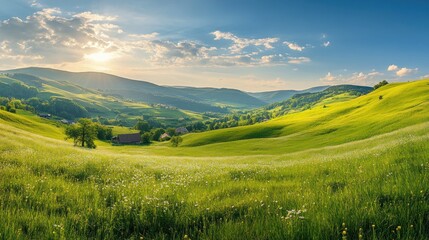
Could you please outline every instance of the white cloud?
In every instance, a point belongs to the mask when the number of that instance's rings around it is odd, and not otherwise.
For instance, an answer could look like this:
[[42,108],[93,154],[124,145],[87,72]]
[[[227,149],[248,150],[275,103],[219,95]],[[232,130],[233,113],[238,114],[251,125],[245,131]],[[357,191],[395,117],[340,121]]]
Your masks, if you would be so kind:
[[[157,32],[142,34],[127,33],[116,24],[117,17],[98,14],[91,12],[84,12],[72,14],[64,13],[59,8],[47,8],[39,11],[23,19],[13,17],[0,22],[0,63],[4,68],[34,65],[59,66],[74,64],[84,64],[87,68],[91,63],[112,62],[120,58],[123,65],[125,61],[131,65],[143,65],[148,67],[183,66],[258,66],[294,64],[300,64],[310,62],[308,57],[291,57],[274,51],[274,44],[278,42],[279,38],[240,38],[232,33],[217,31],[211,33],[215,40],[227,40],[231,42],[219,44],[227,47],[217,47],[192,40],[161,40]],[[295,47],[305,49],[297,45]]]
[[250,46],[262,46],[266,49],[271,49],[275,48],[271,45],[275,43],[280,39],[276,38],[262,38],[256,39],[244,38],[240,38],[233,34],[229,32],[214,31],[214,32],[210,33],[215,36],[214,40],[229,40],[233,42],[233,45],[229,47],[232,53],[239,53],[243,51],[243,49],[244,49]]
[[429,79],[429,74],[427,74],[425,75],[420,77],[420,79]]
[[144,34],[129,34],[128,36],[133,38],[148,39],[156,39],[159,35],[159,33],[157,32],[152,32],[154,33]]
[[54,8],[48,8],[37,12],[23,20],[19,18],[15,17],[6,20],[0,23],[0,42],[2,42],[2,48],[0,48],[0,58],[16,59],[19,56],[17,63],[35,64],[39,63],[48,64],[56,64],[64,62],[77,62],[83,59],[85,54],[89,54],[102,51],[107,52],[117,51],[120,47],[109,37],[113,32],[117,32],[119,26],[109,23],[114,17],[100,15],[86,12],[69,17],[63,17],[60,9]]
[[399,69],[396,73],[397,76],[402,77],[410,74],[415,73],[418,71],[418,68],[413,69],[409,69],[404,67],[404,68]]
[[293,64],[298,64],[307,63],[311,61],[311,59],[307,57],[288,57],[288,63]]
[[286,45],[292,50],[297,51],[302,51],[306,48],[304,47],[292,42],[285,41],[285,42],[282,43]]
[[418,68],[411,69],[404,67],[401,68],[396,65],[392,64],[393,65],[389,65],[387,69],[389,71],[395,71],[396,76],[401,77],[406,76],[410,74],[416,73],[418,70]]
[[272,54],[274,55],[270,55],[262,56],[261,59],[261,63],[264,64],[286,63],[286,59],[285,55],[281,54]]
[[398,68],[399,67],[393,64],[391,65],[389,65],[387,69],[389,71],[396,71]]
[[331,46],[329,45],[331,44],[330,41],[326,41],[325,43],[324,41],[322,45],[325,47]]
[[330,73],[332,72],[328,72],[325,77],[320,78],[321,81],[325,83],[331,83],[333,82],[338,78],[336,77],[335,76]]
[[43,7],[42,4],[40,4],[37,0],[33,0],[29,3],[31,7],[38,8],[42,8]]
[[95,14],[91,12],[84,12],[77,14],[73,16],[73,17],[79,18],[86,19],[87,22],[106,21],[113,21],[117,19],[117,17],[113,16],[106,16],[98,14]]
[[319,79],[323,82],[327,84],[350,84],[367,85],[371,85],[379,81],[379,77],[384,75],[383,73],[375,71],[371,71],[366,73],[362,72],[356,72],[351,74],[345,75],[340,74],[335,76],[330,72],[325,76]]

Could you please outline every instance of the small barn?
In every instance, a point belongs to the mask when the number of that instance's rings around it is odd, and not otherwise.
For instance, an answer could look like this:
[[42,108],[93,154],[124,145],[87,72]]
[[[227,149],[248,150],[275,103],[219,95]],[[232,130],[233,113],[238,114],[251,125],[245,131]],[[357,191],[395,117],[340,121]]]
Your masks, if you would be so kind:
[[47,118],[51,118],[51,114],[42,113],[38,114],[39,116],[40,117],[45,118],[49,119]]
[[112,138],[112,143],[121,144],[140,144],[141,142],[141,137],[139,133],[134,133],[130,134],[119,134],[119,135]]
[[189,133],[188,129],[184,127],[180,127],[175,129],[175,133],[178,135]]
[[168,140],[172,137],[167,133],[165,133],[161,135],[160,138],[161,141]]

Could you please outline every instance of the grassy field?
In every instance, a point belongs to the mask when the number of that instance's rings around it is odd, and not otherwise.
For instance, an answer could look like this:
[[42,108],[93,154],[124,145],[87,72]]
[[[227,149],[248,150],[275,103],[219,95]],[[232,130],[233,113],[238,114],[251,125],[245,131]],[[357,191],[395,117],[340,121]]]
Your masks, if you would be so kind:
[[268,239],[370,239],[429,239],[429,157],[428,80],[401,84],[390,84],[368,95],[347,102],[328,104],[327,108],[319,107],[253,126],[188,135],[184,139],[184,147],[174,148],[165,143],[142,146],[113,147],[99,141],[96,151],[73,147],[71,143],[63,140],[62,129],[45,120],[21,113],[15,115],[0,110],[0,238],[5,239]]

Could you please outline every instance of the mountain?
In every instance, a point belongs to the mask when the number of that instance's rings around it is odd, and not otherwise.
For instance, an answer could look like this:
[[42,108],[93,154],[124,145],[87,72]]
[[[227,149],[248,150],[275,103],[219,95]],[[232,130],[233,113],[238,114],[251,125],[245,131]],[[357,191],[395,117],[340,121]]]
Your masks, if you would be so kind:
[[85,88],[94,89],[98,90],[107,94],[114,95],[126,99],[130,99],[152,104],[164,104],[169,105],[183,109],[198,112],[226,112],[225,109],[198,101],[198,99],[193,99],[176,91],[172,88],[159,86],[148,82],[133,80],[109,74],[93,72],[84,72],[78,73],[59,70],[46,68],[40,68],[33,67],[29,68],[25,68],[3,71],[5,73],[22,73],[49,79],[69,82]]
[[201,114],[159,104],[150,105],[142,102],[132,101],[118,97],[112,94],[107,94],[98,90],[85,88],[68,81],[59,81],[46,78],[42,78],[22,73],[9,73],[6,75],[0,75],[0,97],[12,97],[20,99],[27,99],[28,104],[33,107],[36,112],[50,113],[58,117],[64,118],[72,120],[81,117],[86,117],[97,118],[105,124],[113,125],[134,126],[137,120],[143,117],[147,120],[153,120],[161,123],[167,126],[183,126],[190,122],[205,119]]
[[[87,89],[94,89],[110,95],[115,95],[124,99],[129,99],[143,102],[151,104],[163,104],[173,106],[182,109],[198,112],[212,112],[227,113],[228,109],[245,110],[256,108],[272,103],[286,100],[296,94],[319,92],[330,86],[321,86],[303,90],[284,90],[254,93],[250,93],[234,89],[222,88],[209,88],[179,87],[161,86],[144,81],[130,79],[109,74],[96,72],[71,72],[47,68],[31,67],[2,71],[5,73],[18,73],[25,74],[47,79],[62,81],[66,81]],[[31,76],[26,82],[31,81]]]
[[284,101],[292,97],[293,95],[303,93],[310,93],[319,92],[324,90],[330,86],[317,86],[319,87],[315,87],[303,90],[286,90],[270,91],[266,92],[248,93],[248,94],[261,100],[267,103],[273,103],[277,102]]
[[262,106],[267,103],[257,98],[253,97],[242,91],[232,89],[200,88],[187,88],[161,86],[151,83],[143,81],[129,79],[109,74],[93,72],[82,72],[78,73],[46,68],[31,67],[18,69],[1,71],[5,73],[22,73],[48,79],[65,81],[90,89],[95,89],[111,95],[116,95],[126,99],[130,99],[144,102],[152,104],[164,104],[169,105],[183,109],[198,112],[226,112],[226,107],[248,109]]
[[183,87],[174,87],[175,91],[180,91],[184,95],[191,96],[195,99],[199,99],[202,101],[216,105],[229,106],[234,108],[243,109],[259,107],[268,104],[264,101],[252,96],[245,92],[238,90],[234,89],[222,88],[205,88]]
[[272,110],[277,111],[276,116],[280,116],[292,110],[300,110],[310,108],[314,105],[323,100],[331,98],[339,98],[339,95],[343,95],[341,98],[343,101],[345,97],[347,99],[352,99],[359,96],[366,94],[372,91],[374,89],[371,87],[351,85],[338,85],[334,86],[328,87],[322,91],[314,92],[309,92],[299,93],[294,95],[288,99],[284,101],[278,102],[273,103],[262,108],[265,110],[271,111]]

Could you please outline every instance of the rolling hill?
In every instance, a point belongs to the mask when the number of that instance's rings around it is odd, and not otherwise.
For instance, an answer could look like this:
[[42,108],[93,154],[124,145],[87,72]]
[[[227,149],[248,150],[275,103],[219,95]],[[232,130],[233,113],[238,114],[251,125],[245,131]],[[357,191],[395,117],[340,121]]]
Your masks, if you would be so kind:
[[351,100],[329,104],[324,107],[324,102],[308,110],[300,112],[288,114],[282,117],[266,122],[253,125],[227,129],[223,129],[196,134],[190,134],[185,137],[183,143],[183,148],[200,146],[202,152],[213,155],[220,154],[220,148],[227,152],[237,148],[237,155],[249,152],[256,154],[264,154],[300,151],[305,149],[339,144],[358,140],[399,129],[408,126],[429,121],[429,80],[422,80],[413,82],[389,84],[363,96]]
[[329,87],[330,86],[321,86],[317,87],[313,87],[308,89],[302,90],[283,90],[273,91],[263,92],[249,93],[249,95],[253,96],[265,102],[270,104],[272,103],[279,102],[287,100],[293,96],[297,94],[306,93],[313,93],[322,91]]
[[[0,71],[6,73],[19,73],[52,80],[61,81],[66,81],[70,83],[87,89],[91,89],[126,99],[130,99],[151,104],[164,104],[187,110],[198,112],[218,112],[223,113],[228,112],[226,108],[238,110],[246,110],[260,107],[272,103],[286,100],[296,94],[303,93],[312,93],[322,91],[330,86],[321,86],[299,91],[293,90],[285,90],[254,93],[249,93],[234,89],[220,88],[168,87],[170,86],[161,86],[151,83],[143,81],[129,79],[109,74],[94,72],[71,72],[47,68],[30,67],[26,68]],[[31,77],[25,77],[29,81],[31,82]]]
[[71,142],[64,141],[63,128],[55,122],[39,118],[20,110],[15,114],[0,110],[0,219],[0,237],[5,239],[244,239],[343,239],[347,238],[382,239],[428,239],[429,207],[428,202],[429,160],[429,79],[415,82],[389,84],[358,98],[341,101],[326,98],[309,110],[290,114],[261,124],[186,135],[182,147],[174,148],[165,143],[159,143],[148,146],[111,146],[100,141],[96,150],[73,147]]
[[[143,117],[147,119],[154,119],[168,126],[176,126],[185,125],[185,123],[204,119],[202,115],[189,111],[161,105],[153,105],[121,98],[95,89],[88,89],[67,81],[59,81],[21,73],[13,73],[15,74],[0,75],[0,84],[23,84],[27,86],[35,87],[39,90],[37,94],[31,97],[36,97],[43,101],[52,101],[52,99],[59,99],[66,102],[69,101],[83,107],[85,114],[81,116],[104,119],[118,125],[133,126],[137,120]],[[49,109],[51,113],[64,118],[73,119],[75,115],[60,112],[56,113]],[[14,96],[12,92],[10,96]]]
[[217,106],[225,106],[233,108],[244,108],[248,109],[265,105],[266,103],[239,90],[227,89],[199,88],[180,88],[161,86],[143,81],[133,80],[104,73],[90,72],[77,73],[51,69],[30,67],[32,68],[26,68],[3,71],[5,73],[22,73],[48,79],[55,80],[66,81],[85,88],[97,90],[112,95],[116,95],[125,98],[152,104],[165,104],[187,110],[199,112],[226,112],[226,109]]

